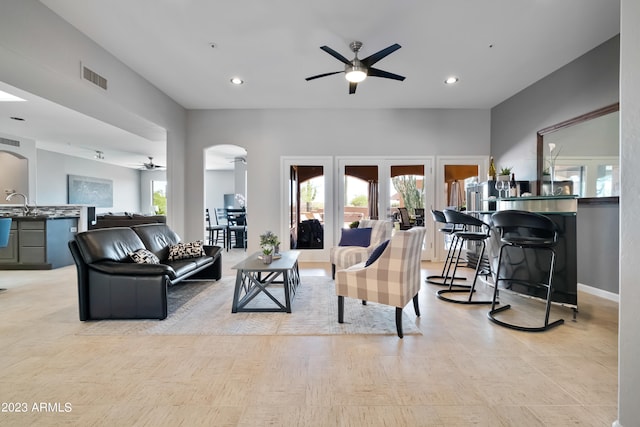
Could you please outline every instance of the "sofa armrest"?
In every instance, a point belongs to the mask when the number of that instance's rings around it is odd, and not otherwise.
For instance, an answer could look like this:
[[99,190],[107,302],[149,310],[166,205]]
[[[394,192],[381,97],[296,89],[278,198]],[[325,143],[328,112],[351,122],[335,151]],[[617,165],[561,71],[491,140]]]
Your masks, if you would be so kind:
[[176,272],[172,267],[164,264],[149,264],[127,263],[123,263],[111,261],[105,261],[96,263],[88,265],[92,269],[106,274],[119,275],[138,275],[143,276],[166,275],[171,279],[176,278]]
[[220,246],[210,245],[204,245],[203,248],[206,255],[215,258],[221,255],[222,249]]

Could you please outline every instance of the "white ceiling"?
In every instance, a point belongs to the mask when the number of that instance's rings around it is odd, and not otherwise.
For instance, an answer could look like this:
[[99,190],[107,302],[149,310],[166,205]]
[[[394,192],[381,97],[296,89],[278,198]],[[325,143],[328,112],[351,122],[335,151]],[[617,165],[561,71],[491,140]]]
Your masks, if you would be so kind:
[[[231,2],[209,0],[40,0],[48,7],[187,109],[244,108],[490,108],[619,33],[620,8],[617,0],[376,0],[326,0],[311,2],[300,0],[238,0]],[[348,58],[353,58],[348,46],[354,39],[365,43],[359,56],[363,58],[394,43],[403,47],[376,64],[376,68],[406,76],[405,82],[372,77],[359,84],[356,94],[350,95],[343,73],[307,82],[304,77],[343,69],[343,64],[318,48],[325,44]],[[453,74],[461,79],[457,85],[444,85],[444,80]],[[229,81],[235,75],[245,80],[243,86],[232,86]],[[73,135],[65,135],[72,145]],[[160,152],[158,163],[165,162]]]

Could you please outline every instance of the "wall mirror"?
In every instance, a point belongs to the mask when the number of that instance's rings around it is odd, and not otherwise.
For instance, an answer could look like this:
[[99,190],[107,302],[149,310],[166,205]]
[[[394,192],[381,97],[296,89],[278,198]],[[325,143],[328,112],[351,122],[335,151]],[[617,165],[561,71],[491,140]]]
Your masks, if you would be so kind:
[[[537,190],[539,195],[557,195],[559,191],[565,191],[561,194],[576,194],[583,198],[598,197],[614,197],[619,195],[619,102],[545,128],[537,132]],[[553,172],[553,186],[551,186],[551,172]]]

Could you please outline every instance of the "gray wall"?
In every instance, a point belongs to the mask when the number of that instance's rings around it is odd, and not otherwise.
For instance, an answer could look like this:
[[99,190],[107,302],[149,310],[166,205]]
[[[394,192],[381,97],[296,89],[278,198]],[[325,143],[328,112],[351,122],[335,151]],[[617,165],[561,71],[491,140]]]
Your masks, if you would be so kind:
[[[248,235],[249,251],[258,249],[258,234],[266,230],[280,230],[285,217],[281,216],[280,156],[391,156],[486,155],[489,151],[490,110],[445,110],[433,109],[365,110],[355,109],[333,110],[315,109],[293,110],[281,109],[277,110],[205,110],[189,111],[187,163],[191,165],[202,164],[202,151],[216,144],[234,144],[247,149],[247,209],[251,224]],[[200,238],[202,232],[201,227],[204,208],[204,169],[199,167],[190,167],[187,172],[187,204],[189,209],[186,239]]]
[[224,207],[224,194],[235,194],[235,175],[233,170],[207,170],[205,174],[205,200],[204,207],[209,209],[213,222],[214,209]]
[[7,201],[5,197],[11,193],[21,193],[29,197],[28,161],[28,159],[12,152],[4,151],[0,147],[0,204],[10,204],[21,203],[23,199],[19,199]]
[[41,205],[55,205],[68,203],[67,198],[67,175],[79,175],[113,180],[113,207],[96,208],[96,213],[109,212],[140,212],[140,171],[108,164],[103,162],[79,158],[43,150],[37,150],[37,198],[33,201]]
[[587,204],[579,203],[577,218],[577,254],[578,282],[593,287],[615,294],[619,294],[619,271],[618,267],[619,249],[619,207],[618,203],[602,204]]
[[517,179],[536,180],[536,132],[544,128],[619,101],[619,55],[620,37],[616,36],[496,106],[491,111],[491,153],[495,159],[497,167],[513,166]]
[[[153,141],[167,137],[168,222],[181,235],[185,220],[185,169],[186,113],[185,109],[138,74],[57,15],[37,0],[0,1],[0,80],[6,83],[69,108],[83,113]],[[80,78],[78,65],[83,61],[109,78],[109,91],[100,91]]]
[[[5,145],[0,145],[0,149],[27,160],[27,171],[28,177],[27,188],[22,191],[18,191],[28,196],[29,200],[34,199],[36,192],[36,178],[37,174],[36,157],[36,144],[35,140],[23,137],[19,137],[11,134],[3,133],[0,128],[0,137],[6,138],[11,140],[18,141],[19,146]],[[12,185],[17,182],[7,177],[2,175],[8,172],[3,170],[0,174],[0,190],[4,195],[4,190],[10,184]],[[15,199],[10,202],[10,204],[19,203]],[[21,187],[25,186],[22,183]]]
[[[620,37],[616,36],[493,108],[491,112],[491,152],[495,159],[497,167],[504,165],[513,165],[517,179],[536,180],[536,132],[546,127],[614,103],[619,101],[619,87]],[[601,263],[616,265],[618,261],[618,251],[598,245],[591,251],[581,250],[578,255],[579,282],[589,286],[617,293],[618,286],[603,280],[602,271],[597,267]],[[607,229],[601,231],[606,235],[615,234],[618,229],[610,221],[606,223],[596,222],[598,216],[590,215],[579,221],[583,230],[591,230],[607,225]],[[577,242],[579,248],[592,242],[591,233],[578,233]]]

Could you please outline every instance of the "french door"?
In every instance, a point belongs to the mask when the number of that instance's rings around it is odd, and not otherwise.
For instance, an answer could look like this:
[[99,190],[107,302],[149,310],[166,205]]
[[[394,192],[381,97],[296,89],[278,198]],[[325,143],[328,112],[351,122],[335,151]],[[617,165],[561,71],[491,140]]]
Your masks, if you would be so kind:
[[333,235],[334,222],[333,215],[333,158],[324,156],[311,156],[307,157],[281,157],[281,164],[281,203],[282,219],[280,233],[281,247],[285,250],[300,250],[299,260],[310,261],[326,262],[329,258],[330,247],[334,246]]
[[[337,218],[334,237],[335,241],[339,241],[341,230],[353,222],[362,219],[393,219],[397,214],[399,208],[407,208],[411,217],[429,211],[434,202],[435,186],[433,176],[433,158],[429,157],[336,157],[337,171],[336,185],[337,201],[335,218]],[[421,259],[433,259],[433,230],[428,226]]]

